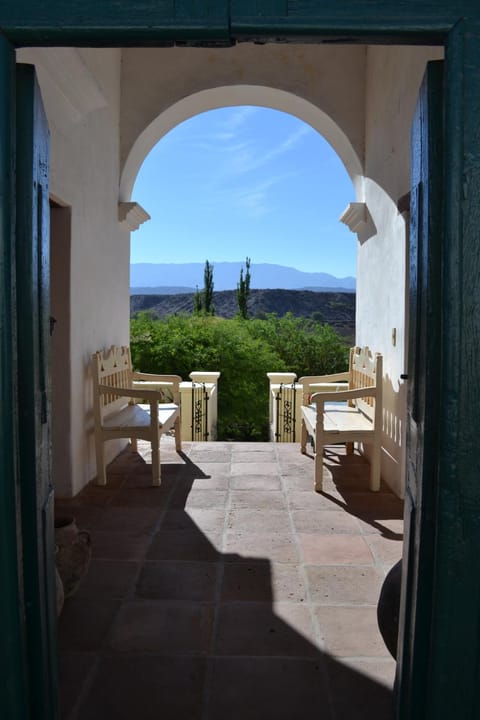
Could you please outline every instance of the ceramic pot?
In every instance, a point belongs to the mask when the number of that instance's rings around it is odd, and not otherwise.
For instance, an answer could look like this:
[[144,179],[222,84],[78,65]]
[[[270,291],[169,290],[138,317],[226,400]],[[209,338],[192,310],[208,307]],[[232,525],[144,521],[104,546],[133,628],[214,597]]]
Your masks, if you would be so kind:
[[56,564],[63,586],[65,599],[71,597],[77,590],[81,581],[88,569],[92,552],[90,534],[84,530],[79,530],[72,516],[55,518],[55,540],[58,550],[56,557]]
[[396,659],[398,638],[402,568],[402,561],[400,560],[392,567],[386,576],[383,583],[377,607],[377,618],[380,631],[386,646],[394,659]]

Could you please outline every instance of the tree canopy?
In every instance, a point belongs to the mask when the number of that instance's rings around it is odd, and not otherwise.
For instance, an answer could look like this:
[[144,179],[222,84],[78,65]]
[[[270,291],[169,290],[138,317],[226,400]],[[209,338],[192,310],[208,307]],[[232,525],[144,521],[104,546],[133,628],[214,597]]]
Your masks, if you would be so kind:
[[218,439],[247,440],[268,440],[268,372],[295,372],[297,376],[323,374],[345,370],[348,366],[348,350],[344,340],[328,325],[288,314],[280,318],[273,314],[246,322],[240,317],[229,320],[208,315],[188,315],[170,316],[163,320],[154,320],[145,313],[141,313],[131,321],[131,349],[134,367],[145,372],[178,374],[187,379],[191,371],[221,371],[218,398]]

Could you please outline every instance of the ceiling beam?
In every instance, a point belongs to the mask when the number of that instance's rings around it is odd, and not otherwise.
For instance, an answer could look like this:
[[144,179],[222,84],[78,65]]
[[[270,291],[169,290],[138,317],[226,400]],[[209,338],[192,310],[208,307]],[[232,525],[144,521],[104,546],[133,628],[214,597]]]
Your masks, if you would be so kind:
[[330,42],[387,42],[401,37],[403,41],[440,43],[460,18],[480,19],[480,4],[475,0],[194,0],[61,0],[3,0],[0,7],[0,32],[15,45],[127,46],[188,44],[193,45],[229,45],[238,40],[275,41],[282,40],[304,42],[310,40]]

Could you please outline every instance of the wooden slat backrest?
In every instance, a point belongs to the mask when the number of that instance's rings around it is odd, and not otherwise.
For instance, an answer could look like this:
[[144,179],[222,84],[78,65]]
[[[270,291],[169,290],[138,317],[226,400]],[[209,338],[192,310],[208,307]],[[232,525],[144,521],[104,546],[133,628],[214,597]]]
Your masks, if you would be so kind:
[[353,404],[373,421],[374,421],[377,408],[381,410],[382,404],[382,390],[383,372],[382,357],[380,353],[373,354],[368,347],[359,347],[358,346],[350,348],[349,378],[349,390],[365,387],[376,387],[376,398],[372,397],[363,398],[352,401]]
[[120,410],[129,402],[128,398],[117,396],[113,393],[98,394],[98,385],[108,385],[120,388],[128,388],[132,387],[132,368],[130,350],[126,345],[121,347],[113,346],[106,352],[98,351],[93,355],[93,373],[95,400],[101,419],[113,412]]

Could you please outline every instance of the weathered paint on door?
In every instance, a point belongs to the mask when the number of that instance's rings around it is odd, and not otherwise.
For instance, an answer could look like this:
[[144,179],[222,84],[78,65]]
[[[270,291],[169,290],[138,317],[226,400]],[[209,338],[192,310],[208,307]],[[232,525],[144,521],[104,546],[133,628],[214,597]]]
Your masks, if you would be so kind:
[[434,591],[431,613],[432,633],[428,707],[430,720],[449,717],[475,719],[480,717],[480,403],[480,239],[480,7],[477,3],[477,11],[457,24],[448,35],[446,49],[445,152],[444,166],[445,180],[445,240],[442,258],[442,292],[441,315],[442,343],[442,397],[440,411],[440,442],[435,526]]
[[13,47],[0,35],[0,578],[0,624],[0,716],[12,720],[24,720],[28,717],[23,602],[22,584],[23,580],[23,570],[21,560],[19,488],[17,442],[16,368],[14,277],[15,273],[14,240],[14,143],[15,139],[14,118],[15,55]]
[[424,679],[428,674],[430,646],[430,619],[433,591],[433,568],[437,474],[439,443],[441,344],[441,270],[444,236],[443,198],[444,96],[444,62],[428,63],[420,91],[413,123],[411,149],[412,164],[409,289],[408,405],[407,418],[407,471],[405,501],[405,536],[403,560],[402,604],[398,666],[399,708],[398,717],[404,720],[423,720],[426,716],[426,686]]
[[53,492],[50,479],[50,381],[49,358],[49,130],[33,65],[16,65],[16,295],[18,316],[17,329],[18,405],[18,434],[23,552],[23,567],[27,653],[29,671],[29,698],[32,716],[38,720],[54,720],[57,716],[56,679],[56,615],[55,598]]

